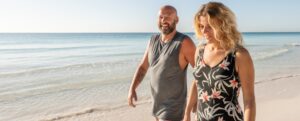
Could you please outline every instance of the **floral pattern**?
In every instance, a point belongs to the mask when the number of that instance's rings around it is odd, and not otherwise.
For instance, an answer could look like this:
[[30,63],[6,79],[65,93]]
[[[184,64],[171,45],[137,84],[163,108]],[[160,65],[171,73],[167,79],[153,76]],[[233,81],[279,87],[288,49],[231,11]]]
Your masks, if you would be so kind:
[[243,121],[243,113],[241,107],[239,106],[238,99],[239,92],[241,85],[238,75],[235,69],[235,55],[234,50],[230,53],[217,65],[213,67],[206,65],[203,59],[203,54],[204,50],[203,48],[199,50],[197,59],[196,60],[196,65],[194,69],[194,76],[197,81],[198,99],[198,109],[197,113],[198,121]]

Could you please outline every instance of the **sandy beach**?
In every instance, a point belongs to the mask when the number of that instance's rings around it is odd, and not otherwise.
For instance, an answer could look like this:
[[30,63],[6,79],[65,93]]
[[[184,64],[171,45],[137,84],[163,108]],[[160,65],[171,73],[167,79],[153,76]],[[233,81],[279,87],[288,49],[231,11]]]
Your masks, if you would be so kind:
[[[294,121],[300,118],[300,115],[297,115],[300,107],[299,103],[300,101],[300,94],[298,93],[300,86],[300,74],[296,75],[284,76],[278,77],[271,80],[267,80],[263,82],[257,82],[255,85],[256,92],[257,114],[257,118],[256,116],[257,121]],[[67,116],[51,120],[54,121],[154,121],[154,119],[151,115],[151,102],[138,103],[137,108],[133,108],[126,106],[124,106],[114,110],[100,111],[96,110],[88,111],[85,113],[80,114],[71,116],[65,115]]]

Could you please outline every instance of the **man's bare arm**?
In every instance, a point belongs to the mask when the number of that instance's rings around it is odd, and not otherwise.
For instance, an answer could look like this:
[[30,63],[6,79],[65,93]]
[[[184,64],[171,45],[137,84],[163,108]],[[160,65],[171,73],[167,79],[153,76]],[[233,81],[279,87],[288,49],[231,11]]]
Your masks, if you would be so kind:
[[137,96],[136,91],[135,91],[138,86],[141,82],[146,74],[147,71],[149,66],[148,58],[148,54],[149,42],[148,45],[144,54],[144,56],[135,73],[132,81],[131,84],[128,94],[128,102],[129,106],[135,107],[135,104],[133,102],[133,98],[136,102],[137,100]]

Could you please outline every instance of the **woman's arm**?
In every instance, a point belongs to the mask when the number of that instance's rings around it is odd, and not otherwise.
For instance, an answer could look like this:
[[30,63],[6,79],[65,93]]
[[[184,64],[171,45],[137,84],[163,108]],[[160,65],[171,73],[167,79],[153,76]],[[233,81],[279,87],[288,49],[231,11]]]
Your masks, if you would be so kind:
[[[194,113],[197,109],[197,90],[196,83],[197,85],[197,80],[194,80],[191,85],[190,92],[188,99],[187,105],[186,107],[183,121],[190,121],[190,114],[193,109],[193,111]],[[197,64],[197,58],[199,53],[199,49],[201,49],[204,47],[200,45],[200,46],[197,47],[195,52],[194,52],[195,54],[194,59],[194,63]],[[197,66],[196,64],[195,66]]]
[[190,121],[190,113],[194,107],[197,103],[197,92],[196,81],[195,79],[192,83],[190,91],[189,97],[185,111],[184,118],[184,120],[182,121]]
[[236,53],[236,68],[240,78],[243,95],[244,109],[244,121],[255,121],[256,111],[256,107],[254,89],[254,66],[250,55],[248,51],[244,48],[239,48]]

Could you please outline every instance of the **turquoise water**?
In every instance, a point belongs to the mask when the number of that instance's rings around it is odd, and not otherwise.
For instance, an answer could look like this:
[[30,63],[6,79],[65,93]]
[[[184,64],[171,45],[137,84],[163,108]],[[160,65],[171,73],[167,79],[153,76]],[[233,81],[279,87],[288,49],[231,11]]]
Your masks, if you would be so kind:
[[[1,33],[0,38],[0,111],[0,120],[6,121],[11,120],[21,120],[19,121],[49,119],[66,114],[78,113],[88,109],[99,109],[103,111],[120,107],[127,105],[127,92],[133,75],[138,64],[141,59],[149,39],[153,33],[65,33],[61,34],[55,33],[47,33],[43,34],[37,33],[15,33],[7,34]],[[245,47],[248,49],[254,61],[256,72],[256,82],[264,81],[291,75],[299,74],[300,69],[300,33],[243,33]],[[150,100],[149,78],[147,75],[137,92],[142,102]],[[186,33],[197,43],[199,42],[194,37],[194,33]],[[188,80],[192,80],[191,71],[189,68]]]

